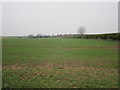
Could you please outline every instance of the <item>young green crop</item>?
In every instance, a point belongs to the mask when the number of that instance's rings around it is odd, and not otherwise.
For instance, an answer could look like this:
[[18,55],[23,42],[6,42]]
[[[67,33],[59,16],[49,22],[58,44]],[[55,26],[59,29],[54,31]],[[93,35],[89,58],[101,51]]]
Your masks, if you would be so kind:
[[80,39],[76,39],[48,38],[3,38],[2,53],[3,75],[3,80],[2,82],[3,88],[63,88],[113,88],[117,88],[118,86],[118,41],[104,40]]

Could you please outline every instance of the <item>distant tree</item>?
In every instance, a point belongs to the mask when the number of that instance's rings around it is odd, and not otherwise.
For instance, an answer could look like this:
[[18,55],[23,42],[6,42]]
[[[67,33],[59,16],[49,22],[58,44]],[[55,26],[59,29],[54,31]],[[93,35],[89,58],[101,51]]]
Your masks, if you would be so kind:
[[42,38],[42,34],[38,34],[37,33],[36,38]]
[[80,26],[78,30],[78,35],[79,33],[81,38],[85,33],[86,31],[86,29],[84,26]]
[[35,35],[32,34],[28,35],[28,38],[34,38],[34,36]]

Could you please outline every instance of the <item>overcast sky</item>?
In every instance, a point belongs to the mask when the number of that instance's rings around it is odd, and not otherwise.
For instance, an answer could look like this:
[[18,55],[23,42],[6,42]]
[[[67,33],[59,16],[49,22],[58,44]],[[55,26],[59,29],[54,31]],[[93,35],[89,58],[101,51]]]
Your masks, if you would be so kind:
[[103,33],[118,32],[118,3],[116,2],[4,2],[2,8],[2,30],[3,35],[24,35],[33,34],[35,35],[39,33],[42,34],[68,34],[77,33],[78,29],[80,26],[84,26],[86,29],[86,33]]

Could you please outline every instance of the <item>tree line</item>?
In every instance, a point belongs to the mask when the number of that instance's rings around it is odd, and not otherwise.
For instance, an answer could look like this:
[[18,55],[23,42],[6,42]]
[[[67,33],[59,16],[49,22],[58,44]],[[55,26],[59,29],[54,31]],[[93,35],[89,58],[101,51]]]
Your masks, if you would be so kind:
[[32,34],[28,35],[28,38],[57,38],[55,37],[62,38],[78,38],[91,39],[107,39],[116,40],[120,40],[120,33],[109,33],[105,34],[65,34],[51,35],[47,35],[37,34],[36,36]]
[[105,39],[116,40],[120,40],[120,33],[114,33],[100,34],[85,34],[86,30],[87,29],[83,26],[81,26],[78,28],[78,32],[77,33],[79,34],[65,34],[51,35],[46,35],[38,34],[35,36],[32,34],[28,35],[28,38],[51,38],[55,37],[64,38],[79,38],[92,39]]

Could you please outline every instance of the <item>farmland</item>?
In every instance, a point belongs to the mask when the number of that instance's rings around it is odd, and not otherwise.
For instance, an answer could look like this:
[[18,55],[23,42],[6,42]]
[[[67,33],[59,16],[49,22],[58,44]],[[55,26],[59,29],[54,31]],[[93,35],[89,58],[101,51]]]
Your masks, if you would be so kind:
[[118,42],[116,41],[108,40],[86,39],[75,39],[69,38],[71,39],[53,38],[14,38],[4,37],[2,40],[2,69],[3,77],[2,84],[3,88],[117,88],[118,86]]

